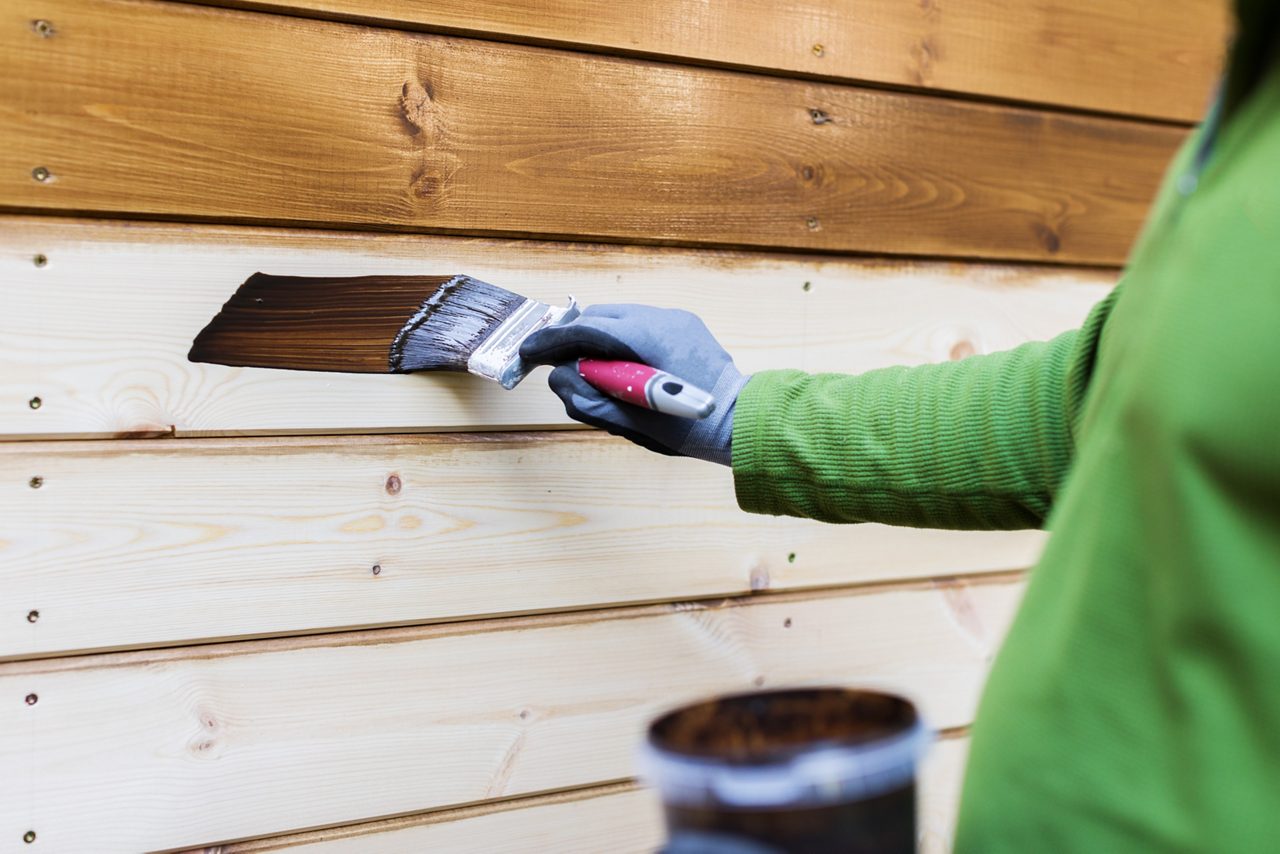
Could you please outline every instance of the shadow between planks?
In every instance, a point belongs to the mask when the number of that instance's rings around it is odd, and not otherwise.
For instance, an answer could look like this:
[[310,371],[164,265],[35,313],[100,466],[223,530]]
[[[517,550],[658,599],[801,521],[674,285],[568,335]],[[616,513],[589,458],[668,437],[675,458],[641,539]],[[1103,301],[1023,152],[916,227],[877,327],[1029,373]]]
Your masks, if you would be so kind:
[[641,12],[627,4],[602,4],[588,0],[508,0],[499,4],[458,0],[200,0],[207,5],[260,10],[445,33],[808,77],[913,88],[1191,122],[1201,119],[1221,65],[1231,26],[1229,4],[1212,0],[1189,0],[1172,12],[1164,0],[1117,3],[1107,0],[1013,4],[976,0],[913,4],[890,0],[866,0],[855,5],[829,0],[795,0],[784,5],[768,0],[748,0],[710,5],[692,0],[650,0]]
[[38,695],[39,702],[0,707],[0,757],[18,773],[0,778],[0,799],[14,807],[0,818],[0,836],[36,828],[51,850],[133,851],[209,845],[601,783],[631,777],[631,753],[646,721],[662,709],[697,696],[764,685],[834,683],[879,686],[917,698],[929,723],[946,730],[968,724],[988,666],[1021,594],[1021,581],[1014,576],[941,586],[921,583],[725,602],[719,605],[684,604],[456,625],[0,664],[0,693]]
[[37,439],[482,430],[570,426],[559,400],[547,391],[542,370],[512,392],[467,375],[378,376],[232,368],[187,362],[191,341],[245,278],[258,271],[295,275],[446,274],[464,272],[541,300],[563,305],[571,293],[584,303],[637,302],[688,308],[704,319],[746,372],[777,368],[855,372],[891,365],[939,361],[1004,349],[1074,328],[1117,279],[1113,270],[1002,264],[968,264],[487,239],[17,217],[0,219],[0,362],[0,438]]
[[16,13],[0,37],[0,209],[607,240],[776,247],[802,250],[996,258],[1110,265],[1122,263],[1184,129],[1128,120],[1080,116],[726,71],[149,0],[43,0],[42,13],[57,24],[53,37],[42,38]]
[[[200,849],[190,849],[180,854],[265,854],[282,850],[298,854],[366,854],[395,851],[448,851],[457,854],[521,854],[528,851],[580,852],[587,854],[607,850],[616,854],[652,854],[665,840],[658,794],[629,781],[550,795],[541,795],[478,806]],[[929,752],[919,772],[919,850],[924,854],[949,853],[968,745],[964,730],[943,736]]]

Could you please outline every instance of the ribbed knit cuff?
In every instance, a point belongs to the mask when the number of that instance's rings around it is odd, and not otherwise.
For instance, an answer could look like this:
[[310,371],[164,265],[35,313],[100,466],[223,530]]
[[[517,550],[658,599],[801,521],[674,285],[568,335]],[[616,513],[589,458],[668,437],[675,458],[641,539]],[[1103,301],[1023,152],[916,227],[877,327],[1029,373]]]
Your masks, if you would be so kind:
[[777,433],[771,419],[781,418],[786,410],[779,398],[790,383],[805,372],[795,370],[774,370],[753,374],[739,394],[733,422],[732,459],[736,497],[740,507],[747,512],[778,515],[783,502],[773,487],[776,480],[772,477],[768,439]]

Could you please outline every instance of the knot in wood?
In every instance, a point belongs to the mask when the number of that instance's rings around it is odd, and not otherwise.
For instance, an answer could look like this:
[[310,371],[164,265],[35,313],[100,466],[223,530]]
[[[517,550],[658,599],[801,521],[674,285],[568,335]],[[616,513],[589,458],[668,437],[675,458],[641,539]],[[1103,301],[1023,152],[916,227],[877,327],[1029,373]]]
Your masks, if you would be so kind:
[[762,566],[758,566],[752,569],[749,578],[749,584],[750,588],[753,592],[762,591],[769,589],[771,585],[771,578],[767,569]]

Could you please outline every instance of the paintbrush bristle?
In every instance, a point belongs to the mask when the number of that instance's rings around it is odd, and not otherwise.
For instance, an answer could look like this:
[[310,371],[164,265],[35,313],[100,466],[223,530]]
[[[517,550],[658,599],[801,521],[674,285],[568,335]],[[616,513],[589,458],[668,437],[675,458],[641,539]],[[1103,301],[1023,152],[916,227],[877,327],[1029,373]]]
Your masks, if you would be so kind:
[[384,373],[423,370],[467,370],[468,356],[525,301],[523,297],[464,275],[426,276],[296,277],[256,273],[242,284],[194,341],[189,357],[193,361],[242,366],[307,370]]
[[469,357],[516,309],[527,301],[525,297],[464,275],[458,275],[444,283],[427,298],[391,344],[389,365],[393,373],[429,370],[466,370]]

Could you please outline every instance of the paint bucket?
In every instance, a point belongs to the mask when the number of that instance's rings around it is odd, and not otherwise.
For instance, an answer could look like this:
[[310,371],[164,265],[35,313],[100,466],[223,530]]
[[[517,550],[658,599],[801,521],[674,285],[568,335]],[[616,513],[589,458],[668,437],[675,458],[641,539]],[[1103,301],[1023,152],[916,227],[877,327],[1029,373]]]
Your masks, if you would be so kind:
[[642,777],[659,791],[663,802],[669,837],[666,854],[778,854],[783,851],[810,854],[908,854],[916,849],[915,767],[932,738],[910,702],[900,697],[872,691],[820,688],[760,692],[723,697],[679,708],[653,721],[639,755]]

